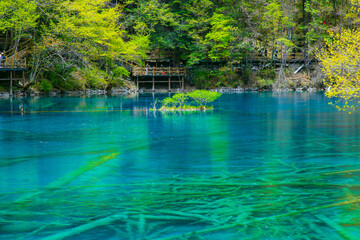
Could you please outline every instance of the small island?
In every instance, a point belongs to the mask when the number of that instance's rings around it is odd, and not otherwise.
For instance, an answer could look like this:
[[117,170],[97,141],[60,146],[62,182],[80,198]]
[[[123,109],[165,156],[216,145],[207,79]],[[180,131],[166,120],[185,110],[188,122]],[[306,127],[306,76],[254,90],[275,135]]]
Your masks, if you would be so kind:
[[178,93],[170,97],[164,98],[161,102],[162,106],[159,108],[157,108],[158,100],[154,100],[152,111],[200,111],[213,110],[213,106],[209,106],[208,104],[214,101],[220,97],[221,93],[205,90],[197,90],[192,92],[184,93]]

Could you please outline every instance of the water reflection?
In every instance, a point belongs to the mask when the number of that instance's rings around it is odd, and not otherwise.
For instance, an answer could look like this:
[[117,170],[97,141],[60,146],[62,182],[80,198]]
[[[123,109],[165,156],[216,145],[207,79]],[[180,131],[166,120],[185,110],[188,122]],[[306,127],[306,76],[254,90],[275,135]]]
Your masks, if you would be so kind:
[[[119,219],[110,221],[111,228],[100,225],[95,231],[91,230],[77,233],[76,239],[128,239],[144,237],[155,239],[171,239],[184,234],[184,238],[229,239],[290,239],[339,239],[357,236],[360,166],[358,162],[360,141],[359,114],[350,115],[338,112],[327,104],[327,99],[320,93],[244,93],[240,94],[224,94],[214,105],[215,111],[184,113],[164,113],[148,111],[154,98],[162,99],[169,94],[151,94],[115,97],[72,97],[0,100],[0,213],[6,212],[0,225],[0,239],[13,239],[22,235],[12,222],[15,217],[30,239],[38,239],[80,226],[116,215]],[[34,218],[22,216],[30,212],[40,214]],[[51,222],[55,227],[49,227],[46,222]],[[118,216],[119,211],[126,215]]]

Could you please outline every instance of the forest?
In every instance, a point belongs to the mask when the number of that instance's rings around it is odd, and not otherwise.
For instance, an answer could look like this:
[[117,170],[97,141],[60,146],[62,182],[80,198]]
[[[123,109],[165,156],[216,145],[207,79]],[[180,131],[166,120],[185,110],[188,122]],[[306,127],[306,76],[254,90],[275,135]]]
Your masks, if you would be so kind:
[[[194,69],[193,83],[197,88],[234,87],[250,83],[260,86],[270,86],[280,88],[286,88],[295,84],[291,79],[292,70],[287,70],[288,59],[295,58],[303,61],[302,75],[306,84],[321,84],[324,77],[322,52],[326,52],[335,37],[349,31],[355,31],[359,23],[359,6],[357,0],[236,0],[123,0],[94,0],[90,2],[85,0],[0,0],[0,50],[9,54],[19,53],[26,48],[26,57],[29,68],[27,73],[30,84],[35,84],[40,90],[47,91],[53,88],[67,90],[91,88],[96,89],[105,89],[123,85],[125,79],[129,78],[132,66],[145,66],[145,60],[155,53],[159,56],[170,56],[175,65],[183,64]],[[253,67],[253,61],[260,58],[266,60],[264,65]],[[315,66],[310,66],[311,61],[315,61]]]

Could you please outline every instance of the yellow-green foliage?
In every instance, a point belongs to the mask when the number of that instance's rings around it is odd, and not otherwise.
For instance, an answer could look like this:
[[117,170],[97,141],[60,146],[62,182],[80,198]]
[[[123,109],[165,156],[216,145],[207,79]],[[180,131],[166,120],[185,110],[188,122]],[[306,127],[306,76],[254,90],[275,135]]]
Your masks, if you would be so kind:
[[46,79],[41,79],[41,80],[37,82],[36,87],[39,90],[44,93],[46,93],[50,92],[50,91],[53,87],[50,81]]
[[195,103],[199,106],[205,106],[209,103],[214,101],[221,96],[221,93],[209,91],[203,90],[198,90],[188,93],[188,96],[193,99]]
[[360,70],[359,72],[360,58],[359,50],[360,44],[360,30],[343,29],[340,33],[331,33],[331,38],[325,41],[325,48],[320,50],[317,54],[317,57],[321,63],[322,69],[326,77],[324,81],[327,88],[326,96],[335,99],[330,104],[334,105],[340,110],[347,111],[351,113],[359,102],[358,98],[360,97],[359,93],[360,87],[359,80],[360,82]]
[[74,82],[78,85],[78,88],[83,89],[89,88],[98,89],[104,89],[108,86],[108,82],[106,78],[106,75],[102,70],[94,68],[95,69],[77,69],[72,72],[71,77]]
[[146,36],[136,35],[138,36],[125,36],[131,40],[125,41],[124,37],[125,32],[116,24],[120,16],[120,11],[119,7],[108,7],[106,0],[94,0],[90,3],[86,0],[66,0],[56,6],[58,16],[55,23],[51,24],[49,31],[61,36],[66,37],[66,40],[71,40],[71,46],[84,55],[90,60],[97,60],[101,57],[108,57],[118,59],[129,58],[129,55],[140,54],[144,52],[144,48],[148,45]]
[[[0,32],[7,32],[16,39],[12,44],[16,47],[25,37],[31,42],[32,50],[27,60],[28,65],[31,72],[29,81],[37,80],[43,76],[50,80],[56,86],[61,84],[55,83],[45,75],[51,72],[66,76],[73,68],[88,69],[102,69],[108,76],[113,72],[114,76],[105,79],[108,83],[104,84],[102,77],[94,77],[98,80],[90,79],[86,81],[98,88],[103,88],[106,84],[113,83],[119,84],[120,79],[119,72],[124,76],[128,74],[125,69],[115,69],[129,61],[141,63],[141,57],[144,57],[149,45],[149,39],[147,35],[129,33],[125,31],[120,22],[123,4],[112,4],[106,0],[95,0],[91,1],[83,0],[22,0],[4,1],[0,0]],[[96,73],[97,76],[104,73]],[[69,80],[64,77],[62,80]]]
[[212,45],[211,49],[208,54],[208,56],[212,61],[216,61],[230,57],[230,52],[229,45],[234,39],[231,32],[235,30],[231,25],[231,19],[224,15],[220,13],[214,13],[210,21],[211,25],[211,30],[205,37],[205,41],[202,42],[206,45]]
[[[218,70],[208,69],[196,69],[194,73],[194,83],[197,88],[204,89],[209,89],[213,88],[226,87],[230,86],[235,85],[234,88],[235,87],[239,84],[238,77],[235,71],[232,71],[231,68],[225,67],[223,67]],[[232,80],[231,75],[233,75],[233,79]]]
[[185,104],[189,97],[188,94],[180,93],[175,94],[172,98],[176,102],[177,106],[178,104],[180,108],[182,108],[184,104]]
[[[207,104],[214,101],[221,96],[221,93],[204,90],[195,90],[197,91],[190,92],[186,94],[184,93],[178,93],[170,97],[165,98],[162,102],[162,106],[159,110],[175,110],[173,111],[180,110],[201,110],[212,109],[212,107],[207,106]],[[192,99],[195,104],[195,106],[193,106],[189,105],[187,101],[190,99]]]
[[174,107],[176,105],[176,101],[172,98],[170,97],[166,97],[168,98],[163,99],[162,103],[163,105],[163,107]]
[[40,16],[36,13],[36,4],[34,1],[22,0],[0,0],[0,32],[4,32],[8,30],[15,31],[16,37],[20,37],[23,32],[28,29],[35,27],[37,18]]
[[259,79],[257,82],[258,87],[263,88],[268,88],[272,86],[274,82],[274,80],[266,79]]

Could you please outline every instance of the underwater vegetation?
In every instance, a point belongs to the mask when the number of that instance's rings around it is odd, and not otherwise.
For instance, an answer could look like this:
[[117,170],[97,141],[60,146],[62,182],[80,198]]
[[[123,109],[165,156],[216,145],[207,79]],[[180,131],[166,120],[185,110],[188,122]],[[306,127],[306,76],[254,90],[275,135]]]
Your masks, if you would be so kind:
[[[279,160],[284,167],[280,170],[270,166],[258,167],[235,173],[226,172],[213,174],[203,174],[195,176],[181,176],[163,177],[155,180],[131,182],[127,184],[103,184],[92,182],[87,185],[70,186],[71,182],[117,157],[118,153],[112,152],[69,173],[41,189],[31,191],[2,193],[0,197],[0,239],[36,239],[57,240],[70,238],[75,236],[79,239],[106,239],[111,237],[134,240],[143,239],[173,240],[180,239],[185,240],[216,239],[249,239],[318,239],[358,239],[360,221],[359,217],[360,209],[359,185],[360,171],[352,166],[343,166],[339,172],[339,166],[304,164],[288,164]],[[350,176],[354,180],[352,185],[346,180]]]
[[[143,111],[156,97],[146,97],[128,102],[119,98],[93,99],[58,99],[58,103],[42,110],[41,106],[51,103],[49,99],[38,99],[38,104],[24,108],[32,113],[18,114],[6,113],[2,115],[0,170],[0,240],[10,240],[64,239],[69,240],[112,240],[116,239],[133,240],[235,240],[239,239],[298,240],[321,240],[358,239],[360,222],[360,167],[358,159],[360,155],[360,128],[355,127],[360,115],[337,112],[318,94],[292,94],[276,95],[268,93],[224,94],[216,105],[216,111],[180,112]],[[51,112],[59,109],[72,112]],[[85,106],[78,109],[79,102]],[[15,103],[12,109],[19,109]]]

